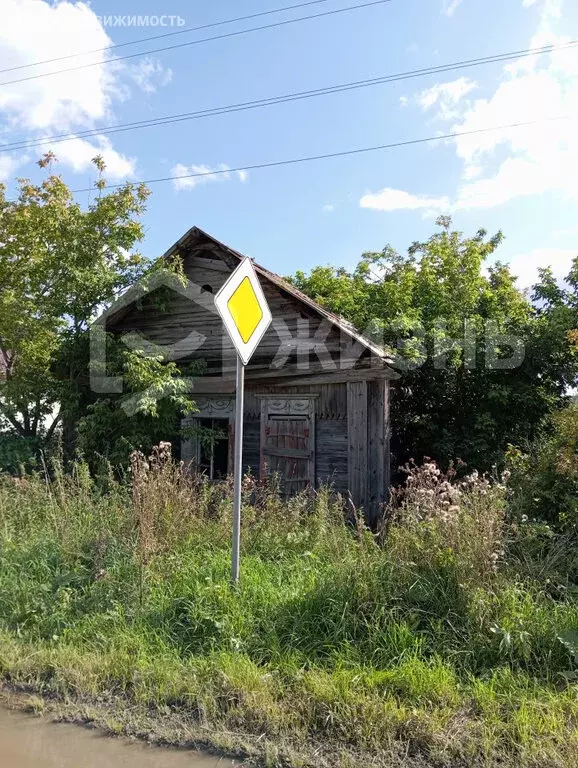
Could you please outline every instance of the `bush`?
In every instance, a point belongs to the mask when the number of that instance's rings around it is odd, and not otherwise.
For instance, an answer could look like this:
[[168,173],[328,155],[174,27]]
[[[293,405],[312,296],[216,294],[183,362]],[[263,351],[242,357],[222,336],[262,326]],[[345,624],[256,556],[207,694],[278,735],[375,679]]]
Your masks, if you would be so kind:
[[475,581],[482,580],[497,572],[499,560],[504,556],[505,485],[496,482],[492,483],[487,475],[480,476],[476,470],[460,479],[453,466],[444,474],[432,460],[421,466],[411,462],[401,469],[406,475],[405,486],[393,491],[391,504],[386,520],[394,519],[399,532],[397,540],[421,560],[429,559],[433,566],[450,558],[460,570],[460,580]]
[[574,403],[553,415],[550,430],[533,443],[525,452],[513,446],[509,447],[506,457],[507,468],[511,473],[509,484],[512,491],[511,511],[517,519],[526,518],[542,520],[564,529],[575,529],[578,525],[578,403]]
[[25,438],[18,436],[5,433],[0,433],[0,472],[7,472],[15,475],[23,471],[29,471],[35,467],[39,449],[40,441],[34,438]]

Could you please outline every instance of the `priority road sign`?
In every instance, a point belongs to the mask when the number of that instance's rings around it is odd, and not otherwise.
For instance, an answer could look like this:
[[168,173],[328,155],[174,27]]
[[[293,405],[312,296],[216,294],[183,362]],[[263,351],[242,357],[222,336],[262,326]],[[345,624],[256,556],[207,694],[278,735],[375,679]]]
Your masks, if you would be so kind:
[[248,363],[255,350],[272,320],[271,314],[253,265],[249,258],[245,258],[228,279],[215,296],[215,306],[222,319],[226,329],[244,365]]
[[233,510],[232,575],[232,581],[235,585],[239,580],[240,546],[242,460],[244,393],[244,368],[249,361],[271,322],[272,316],[251,260],[246,257],[228,279],[215,296],[215,306],[237,351],[234,474]]

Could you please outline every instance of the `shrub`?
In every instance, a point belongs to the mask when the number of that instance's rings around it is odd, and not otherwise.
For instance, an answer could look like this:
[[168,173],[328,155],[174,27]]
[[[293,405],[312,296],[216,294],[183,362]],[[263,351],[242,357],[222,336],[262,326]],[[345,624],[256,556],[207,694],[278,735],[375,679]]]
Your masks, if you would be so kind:
[[39,450],[40,441],[34,438],[26,438],[6,433],[0,433],[0,472],[8,472],[12,474],[18,474],[22,471],[28,471],[35,466]]
[[578,403],[574,403],[553,415],[549,432],[546,432],[524,451],[510,445],[506,457],[507,468],[511,473],[510,485],[512,493],[510,506],[513,516],[518,519],[523,517],[546,521],[558,527],[569,529],[578,527]]
[[454,561],[463,580],[474,581],[486,578],[497,571],[498,564],[504,553],[505,485],[491,481],[487,475],[480,476],[476,470],[460,479],[453,465],[444,474],[434,461],[428,461],[420,467],[411,462],[401,469],[407,475],[404,486],[394,491],[387,518],[394,521],[393,530],[398,529],[397,541],[406,543],[407,555],[420,560],[428,560],[433,568],[445,561]]

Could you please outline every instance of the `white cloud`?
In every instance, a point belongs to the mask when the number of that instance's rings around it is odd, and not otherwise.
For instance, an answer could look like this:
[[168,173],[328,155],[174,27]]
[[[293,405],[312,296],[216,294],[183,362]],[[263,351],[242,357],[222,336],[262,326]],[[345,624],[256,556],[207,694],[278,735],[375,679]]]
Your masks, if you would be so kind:
[[444,0],[442,9],[442,13],[449,17],[453,16],[453,15],[463,0]]
[[460,114],[456,109],[458,105],[469,93],[478,88],[478,84],[466,77],[461,77],[453,81],[449,81],[441,83],[437,83],[433,86],[420,92],[415,98],[415,103],[424,111],[428,111],[435,107],[437,108],[437,112],[436,117],[443,120],[459,118]]
[[467,94],[478,87],[477,83],[466,77],[461,77],[455,80],[437,84],[421,92],[416,99],[419,106],[425,111],[429,110],[436,105],[442,109],[457,105]]
[[[452,127],[452,131],[473,131],[486,127],[533,121],[544,121],[531,126],[494,131],[483,134],[458,137],[455,141],[457,155],[464,163],[464,178],[467,183],[472,178],[470,168],[484,166],[485,178],[461,185],[456,207],[490,207],[524,195],[535,195],[555,190],[578,202],[578,147],[575,140],[576,125],[574,120],[549,120],[567,115],[578,116],[578,58],[575,50],[563,50],[547,55],[531,57],[504,68],[502,80],[489,98],[476,100]],[[539,26],[530,43],[530,47],[562,43],[570,40],[555,33],[556,22],[560,20],[563,0],[542,0]],[[496,154],[498,150],[508,155],[496,166]]]
[[[134,66],[117,61],[35,79],[24,79],[38,75],[94,62],[101,62],[112,57],[108,47],[113,44],[92,8],[86,3],[75,0],[2,0],[2,21],[0,27],[0,69],[17,68],[2,75],[1,81],[24,80],[0,87],[0,132],[5,143],[24,140],[34,142],[50,135],[97,128],[102,121],[114,122],[114,104],[130,99],[131,91],[127,83],[136,83],[143,91],[150,92],[170,79],[171,73],[149,56]],[[82,139],[59,143],[54,148],[60,163],[76,172],[83,172],[90,168],[90,159],[100,152],[108,164],[107,177],[117,179],[134,173],[135,161],[114,150],[109,140],[96,136],[89,141]],[[24,65],[97,49],[103,50],[66,60],[19,69]],[[1,166],[4,170],[15,161],[3,160]],[[38,157],[51,147],[43,146],[38,149]]]
[[92,159],[97,155],[101,155],[106,165],[106,169],[104,175],[107,180],[117,180],[134,175],[136,162],[134,158],[128,158],[114,149],[106,136],[95,136],[89,141],[79,138],[59,144],[56,153],[59,161],[69,166],[76,172],[83,172],[90,168]]
[[402,190],[398,190],[393,188],[385,188],[375,193],[368,193],[361,198],[359,205],[363,208],[389,212],[399,210],[425,210],[426,212],[446,209],[450,206],[447,198],[435,198],[419,195],[414,195]]
[[[175,190],[180,191],[193,189],[202,184],[211,182],[228,181],[235,177],[243,184],[248,177],[248,172],[244,170],[232,171],[227,164],[221,163],[213,167],[203,164],[194,164],[187,166],[181,163],[177,163],[171,170],[171,175],[178,177],[183,177],[190,176],[187,178],[177,178],[173,179],[173,186]],[[199,174],[191,176],[191,174]]]
[[0,182],[8,181],[14,175],[15,171],[29,159],[27,155],[17,157],[16,155],[5,154],[0,156]]
[[463,178],[468,181],[476,178],[480,176],[483,172],[483,167],[478,165],[470,164],[464,169]]
[[539,267],[551,267],[555,277],[560,280],[564,279],[569,273],[573,259],[578,255],[578,249],[559,249],[545,248],[543,249],[535,249],[527,253],[517,255],[510,260],[509,265],[512,273],[518,277],[518,284],[520,288],[528,288],[537,282]]
[[161,64],[159,60],[153,57],[147,56],[141,60],[138,64],[131,66],[130,71],[132,77],[144,93],[154,93],[158,88],[166,85],[171,82],[173,73],[170,68],[166,68]]
[[327,213],[333,212],[334,210],[334,205],[330,204],[324,204],[322,210]]
[[[576,49],[566,49],[524,59],[504,67],[500,81],[487,96],[475,99],[465,98],[477,85],[466,78],[436,85],[417,94],[409,101],[445,123],[444,133],[468,133],[450,141],[462,165],[462,179],[450,205],[445,210],[460,210],[495,207],[521,197],[555,192],[578,204],[578,143],[576,137],[578,110],[578,57]],[[563,0],[539,0],[539,25],[528,47],[568,42],[570,38],[557,35],[557,27],[562,17]],[[526,126],[498,128],[526,122],[534,123]],[[476,133],[495,126],[499,129]],[[416,199],[408,192],[408,199]]]
[[[104,65],[3,86],[0,92],[0,110],[10,122],[21,130],[54,129],[65,131],[79,126],[92,127],[94,121],[111,116],[113,97],[120,95],[116,84],[115,65]],[[39,0],[3,0],[2,24],[0,28],[0,68],[4,69],[67,55],[83,49],[107,48],[111,42],[93,11],[82,3],[63,2],[55,5]],[[84,57],[5,73],[1,78],[5,82],[94,61],[100,61],[111,55],[103,52]]]

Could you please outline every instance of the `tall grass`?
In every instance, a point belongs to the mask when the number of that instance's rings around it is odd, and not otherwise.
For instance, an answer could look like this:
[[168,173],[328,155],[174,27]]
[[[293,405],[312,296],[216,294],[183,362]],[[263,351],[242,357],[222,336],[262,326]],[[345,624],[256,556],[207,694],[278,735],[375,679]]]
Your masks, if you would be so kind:
[[190,719],[215,732],[243,732],[258,745],[280,744],[277,760],[313,765],[360,764],[413,751],[443,763],[571,766],[576,764],[578,703],[572,649],[559,639],[578,629],[578,605],[559,559],[552,569],[533,528],[506,522],[506,486],[479,476],[442,475],[434,464],[408,468],[408,482],[386,515],[387,523],[377,535],[345,523],[340,497],[326,488],[282,502],[274,488],[248,477],[244,481],[241,582],[236,590],[229,583],[231,523],[230,486],[188,476],[170,458],[170,446],[160,445],[149,458],[133,455],[130,481],[93,480],[81,462],[70,476],[57,469],[49,479],[41,475],[0,479],[0,672],[7,680],[70,697],[111,698]]

